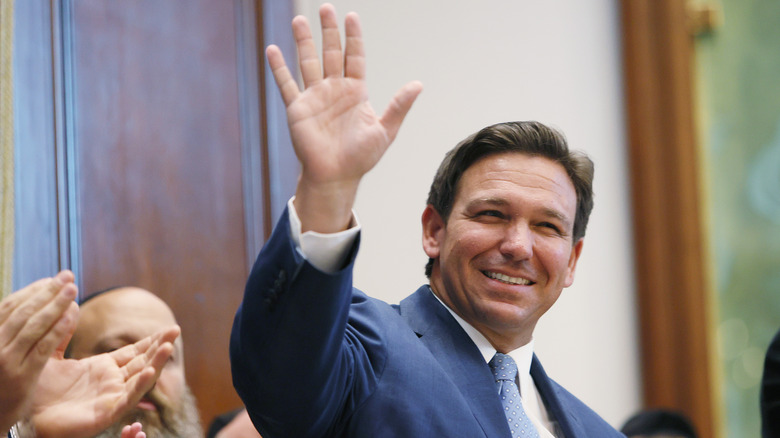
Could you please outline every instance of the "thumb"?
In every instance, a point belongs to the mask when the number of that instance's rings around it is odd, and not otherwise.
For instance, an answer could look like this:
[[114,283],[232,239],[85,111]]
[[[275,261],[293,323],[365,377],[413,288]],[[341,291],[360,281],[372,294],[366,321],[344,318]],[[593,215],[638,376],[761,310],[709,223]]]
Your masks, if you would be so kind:
[[72,302],[69,308],[66,312],[73,316],[71,318],[72,322],[69,326],[60,343],[52,355],[53,358],[59,359],[63,359],[67,347],[75,331],[76,327],[77,317],[79,310],[78,305],[74,302]]
[[390,141],[394,140],[397,134],[401,124],[417,97],[422,91],[422,83],[418,81],[413,81],[403,86],[393,97],[384,112],[380,120],[386,131]]

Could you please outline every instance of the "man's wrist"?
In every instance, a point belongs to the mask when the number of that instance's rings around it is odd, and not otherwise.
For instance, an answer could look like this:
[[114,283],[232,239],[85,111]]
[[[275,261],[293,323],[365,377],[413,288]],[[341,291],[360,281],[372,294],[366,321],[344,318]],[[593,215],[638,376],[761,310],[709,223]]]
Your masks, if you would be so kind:
[[342,268],[347,255],[360,230],[360,224],[354,211],[352,221],[353,227],[340,232],[329,234],[325,234],[309,231],[301,234],[301,225],[293,202],[295,197],[288,200],[288,213],[290,228],[290,235],[295,245],[312,265],[324,272],[333,273]]

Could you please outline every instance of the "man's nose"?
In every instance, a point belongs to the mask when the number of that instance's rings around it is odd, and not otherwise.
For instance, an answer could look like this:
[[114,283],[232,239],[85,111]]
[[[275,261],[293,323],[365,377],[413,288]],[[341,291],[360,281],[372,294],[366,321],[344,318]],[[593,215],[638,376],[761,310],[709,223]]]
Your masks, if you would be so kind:
[[500,251],[507,257],[515,261],[530,259],[533,253],[533,245],[534,237],[531,229],[526,223],[521,224],[511,224],[505,230],[505,234],[500,244]]

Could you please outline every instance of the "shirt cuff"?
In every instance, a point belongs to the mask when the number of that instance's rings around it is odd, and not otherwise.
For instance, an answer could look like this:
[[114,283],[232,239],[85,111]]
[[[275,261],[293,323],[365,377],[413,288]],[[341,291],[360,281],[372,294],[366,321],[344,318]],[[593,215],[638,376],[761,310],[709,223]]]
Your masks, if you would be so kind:
[[315,268],[327,273],[333,273],[337,271],[343,266],[345,259],[361,228],[357,216],[353,210],[352,227],[346,230],[335,233],[320,233],[313,231],[301,232],[301,223],[293,204],[294,196],[288,202],[288,209],[291,237],[299,251]]

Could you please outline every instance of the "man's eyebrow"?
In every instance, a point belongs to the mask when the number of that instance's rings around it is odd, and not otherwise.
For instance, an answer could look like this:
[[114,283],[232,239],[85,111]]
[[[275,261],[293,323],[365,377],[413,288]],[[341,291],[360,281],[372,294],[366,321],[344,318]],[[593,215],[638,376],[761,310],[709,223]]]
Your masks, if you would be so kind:
[[489,205],[498,206],[505,206],[509,203],[505,200],[500,198],[478,198],[480,199],[475,199],[467,203],[467,208],[471,208],[485,204]]
[[554,218],[564,223],[567,227],[571,222],[567,215],[564,214],[557,210],[550,208],[543,209],[543,214],[548,217]]
[[98,354],[109,352],[116,350],[130,344],[134,343],[133,339],[130,336],[122,334],[123,335],[102,338],[95,346],[94,351],[97,355]]

